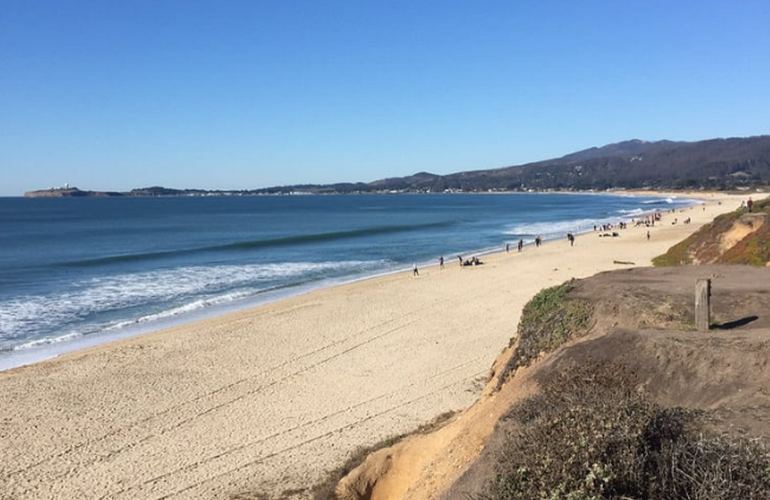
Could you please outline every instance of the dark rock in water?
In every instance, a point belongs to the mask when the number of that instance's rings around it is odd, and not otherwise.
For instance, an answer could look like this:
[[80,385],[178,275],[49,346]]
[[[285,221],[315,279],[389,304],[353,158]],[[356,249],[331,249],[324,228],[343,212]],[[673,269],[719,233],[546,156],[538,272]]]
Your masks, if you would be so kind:
[[62,188],[53,188],[26,192],[24,196],[28,198],[55,198],[78,197],[111,197],[124,196],[123,193],[115,192],[91,191],[85,191],[81,190],[76,187],[64,187]]

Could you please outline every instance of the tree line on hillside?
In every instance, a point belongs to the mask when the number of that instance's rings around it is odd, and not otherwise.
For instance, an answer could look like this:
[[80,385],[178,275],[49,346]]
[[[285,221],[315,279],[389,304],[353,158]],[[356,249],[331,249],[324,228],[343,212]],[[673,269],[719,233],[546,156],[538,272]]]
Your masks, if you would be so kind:
[[443,175],[421,172],[410,176],[389,178],[368,182],[350,182],[330,184],[301,184],[255,189],[231,190],[175,189],[156,186],[124,192],[104,192],[62,188],[29,192],[27,196],[184,196],[283,194],[298,193],[333,194],[400,192],[466,192],[633,189],[695,189],[726,190],[770,185],[770,135],[742,138],[715,139],[693,142],[631,140],[583,150],[554,159],[503,168],[469,171]]

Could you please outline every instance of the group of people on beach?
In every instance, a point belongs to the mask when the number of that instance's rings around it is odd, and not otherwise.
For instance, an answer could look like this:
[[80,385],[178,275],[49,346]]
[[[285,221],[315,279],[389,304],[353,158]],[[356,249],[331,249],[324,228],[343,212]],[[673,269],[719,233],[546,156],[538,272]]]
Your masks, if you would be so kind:
[[662,217],[662,213],[656,211],[655,213],[647,215],[645,217],[637,219],[632,219],[632,221],[636,227],[643,226],[648,227],[654,227],[656,222],[660,221]]
[[[628,229],[629,222],[625,221],[620,221],[616,224],[608,223],[598,225],[594,225],[594,232],[600,232],[599,237],[619,237],[620,233],[614,229],[623,230]],[[655,213],[648,214],[640,218],[632,218],[630,222],[634,227],[638,227],[643,226],[649,228],[654,227],[656,222],[659,222],[662,218],[662,212],[653,212]],[[648,240],[650,239],[650,231],[648,230],[646,235]]]
[[[460,267],[476,266],[485,264],[484,262],[475,256],[465,260],[460,254],[457,257]],[[517,243],[516,246],[518,253],[522,252],[525,244],[523,238],[520,238]],[[534,238],[535,247],[540,247],[543,243],[543,237],[539,235]],[[439,268],[444,270],[445,264],[445,259],[443,255],[438,258]],[[567,237],[573,247],[574,245],[575,237],[572,233],[568,233]],[[413,264],[413,276],[419,276],[419,270],[417,264]],[[506,242],[505,249],[506,253],[509,253],[511,249],[511,244]]]
[[[691,220],[689,217],[683,220],[683,224],[690,224]],[[678,218],[674,218],[673,222],[672,220],[672,225],[676,225],[678,222]]]
[[[594,232],[600,232],[599,237],[617,237],[621,235],[614,229],[623,230],[628,228],[628,222],[624,221],[620,221],[615,224],[609,223],[598,224],[593,226]],[[631,219],[631,223],[636,227],[643,226],[649,228],[654,227],[656,222],[662,221],[662,213],[658,211],[639,218]],[[474,256],[469,259],[464,259],[461,255],[457,255],[458,261],[461,267],[482,265],[483,261]],[[571,247],[575,245],[576,237],[572,232],[568,232],[565,237]],[[540,247],[543,243],[543,239],[541,235],[537,235],[534,240],[535,247]],[[523,252],[524,241],[521,237],[516,244],[518,252]],[[753,207],[753,202],[750,197],[747,203],[741,205],[747,207],[750,213]],[[445,259],[441,255],[438,260],[440,269],[445,268]],[[413,276],[419,276],[419,270],[417,264],[413,264]],[[505,247],[505,253],[511,252],[511,244],[506,242]],[[691,220],[689,217],[683,220],[683,224],[689,224]],[[650,240],[651,236],[649,229],[646,233],[647,240]],[[675,218],[672,224],[677,224],[678,220]],[[674,213],[675,209],[670,210]]]
[[461,267],[472,266],[482,265],[485,263],[479,259],[477,258],[479,257],[474,256],[469,259],[462,260],[464,258],[460,255],[458,255],[458,260]]
[[[482,265],[485,263],[478,258],[479,257],[474,256],[469,259],[463,260],[463,256],[459,255],[457,257],[461,267]],[[443,255],[438,258],[439,268],[444,270],[445,264],[445,260]],[[419,269],[416,263],[413,266],[413,276],[419,276]]]

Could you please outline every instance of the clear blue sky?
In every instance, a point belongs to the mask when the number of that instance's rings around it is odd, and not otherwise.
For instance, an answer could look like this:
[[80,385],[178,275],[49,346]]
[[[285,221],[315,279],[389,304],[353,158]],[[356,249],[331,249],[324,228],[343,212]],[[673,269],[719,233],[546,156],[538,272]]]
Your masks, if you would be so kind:
[[124,189],[155,184],[172,187],[249,188],[291,183],[373,179],[425,171],[439,173],[502,166],[558,156],[582,148],[632,138],[689,140],[770,133],[770,1],[757,1],[405,1],[191,1],[71,1],[0,0],[0,195],[69,182],[85,189]]

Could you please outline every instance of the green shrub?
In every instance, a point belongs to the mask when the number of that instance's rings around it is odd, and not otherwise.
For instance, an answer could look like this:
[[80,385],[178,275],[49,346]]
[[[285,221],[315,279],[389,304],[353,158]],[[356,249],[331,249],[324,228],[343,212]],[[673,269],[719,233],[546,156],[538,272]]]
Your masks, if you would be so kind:
[[534,296],[524,307],[519,324],[516,338],[512,339],[510,345],[516,344],[515,350],[498,379],[498,386],[505,382],[517,368],[527,365],[542,352],[550,352],[563,344],[575,334],[586,329],[591,315],[591,308],[588,301],[570,296],[569,292],[574,289],[574,280],[564,284],[544,289]]
[[692,264],[692,257],[690,253],[690,246],[700,239],[701,233],[707,232],[702,229],[684,240],[671,247],[667,252],[652,259],[653,266],[658,267],[666,267]]

